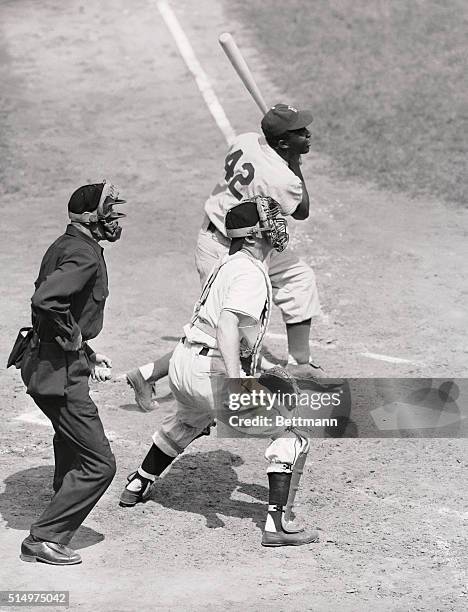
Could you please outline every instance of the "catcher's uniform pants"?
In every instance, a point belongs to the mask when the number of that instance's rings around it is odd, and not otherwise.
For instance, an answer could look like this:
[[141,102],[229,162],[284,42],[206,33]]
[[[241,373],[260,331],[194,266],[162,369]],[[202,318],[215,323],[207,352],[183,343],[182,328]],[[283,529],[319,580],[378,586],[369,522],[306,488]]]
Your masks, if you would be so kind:
[[54,487],[59,487],[48,506],[39,518],[31,527],[31,534],[41,539],[66,545],[101,497],[113,479],[116,469],[115,460],[98,413],[97,407],[89,396],[88,377],[83,375],[77,375],[68,377],[65,396],[33,396],[34,401],[51,422],[55,431],[54,442],[55,464]]
[[[300,323],[320,314],[321,310],[317,287],[313,270],[287,249],[280,253],[273,251],[266,263],[273,290],[273,301],[281,310],[284,322],[288,324]],[[230,240],[222,235],[218,230],[208,231],[208,222],[206,218],[198,237],[195,257],[195,261],[202,285],[216,263],[228,253]]]
[[[226,376],[223,359],[218,351],[211,351],[210,355],[199,354],[204,347],[198,344],[191,344],[186,340],[178,344],[170,361],[169,372],[169,381],[171,390],[176,400],[176,404],[163,421],[160,428],[153,434],[153,441],[165,454],[175,457],[185,449],[216,417],[216,409],[226,397]],[[268,472],[291,472],[294,463],[301,450],[301,441],[292,433],[273,440],[266,450],[265,457],[269,463]]]

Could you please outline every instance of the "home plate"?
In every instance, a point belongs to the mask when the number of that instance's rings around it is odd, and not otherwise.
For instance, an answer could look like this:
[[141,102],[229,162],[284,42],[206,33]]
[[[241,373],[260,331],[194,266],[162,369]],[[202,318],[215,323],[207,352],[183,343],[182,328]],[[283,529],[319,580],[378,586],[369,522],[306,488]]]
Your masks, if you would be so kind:
[[383,431],[388,430],[413,430],[441,428],[464,420],[467,416],[461,413],[456,403],[445,403],[441,400],[439,406],[400,402],[396,401],[382,406],[370,412],[379,430]]

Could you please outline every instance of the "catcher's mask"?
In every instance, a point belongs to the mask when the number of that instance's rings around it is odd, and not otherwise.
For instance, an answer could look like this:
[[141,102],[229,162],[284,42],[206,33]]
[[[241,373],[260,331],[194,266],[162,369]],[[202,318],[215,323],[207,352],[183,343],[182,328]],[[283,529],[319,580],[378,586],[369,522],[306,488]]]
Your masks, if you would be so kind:
[[115,205],[122,204],[127,201],[119,198],[119,192],[116,186],[103,180],[102,183],[83,186],[78,189],[72,194],[68,207],[68,214],[71,221],[81,223],[89,227],[90,231],[97,240],[107,240],[111,242],[116,241],[121,237],[122,229],[117,219],[126,217],[126,214],[114,210]]
[[289,235],[287,229],[287,222],[282,215],[278,204],[274,199],[268,196],[256,196],[247,200],[241,202],[227,212],[225,223],[227,236],[230,238],[237,238],[249,236],[265,237],[268,242],[276,251],[281,252],[286,248],[289,240]]

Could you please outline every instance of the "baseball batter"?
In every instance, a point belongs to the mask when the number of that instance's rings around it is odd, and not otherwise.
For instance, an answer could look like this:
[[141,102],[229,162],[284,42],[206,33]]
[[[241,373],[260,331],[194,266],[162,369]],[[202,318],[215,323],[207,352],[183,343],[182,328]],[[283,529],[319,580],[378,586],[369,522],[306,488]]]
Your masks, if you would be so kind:
[[[243,199],[259,195],[271,197],[277,201],[283,215],[302,221],[309,216],[309,196],[300,168],[302,155],[309,151],[310,139],[309,125],[313,120],[311,111],[297,109],[289,105],[277,104],[264,115],[261,124],[263,136],[256,133],[248,133],[238,136],[232,144],[225,159],[223,175],[205,204],[205,217],[199,234],[195,258],[202,285],[216,263],[228,253],[231,242],[224,227],[224,219],[227,211]],[[288,343],[288,368],[293,376],[299,379],[307,379],[319,384],[315,377],[322,369],[313,364],[310,357],[309,340],[312,318],[320,314],[320,304],[314,274],[311,268],[290,252],[278,252],[274,251],[266,262],[273,292],[273,301],[281,310],[286,327]],[[166,375],[171,352],[156,361],[131,371],[127,375],[128,383],[133,387],[137,404],[144,411],[152,410],[152,386],[155,381]],[[264,358],[262,368],[271,367]]]
[[[241,375],[241,353],[250,352],[254,370],[262,339],[268,326],[272,297],[272,287],[264,263],[271,251],[282,252],[288,241],[287,226],[276,202],[270,198],[258,197],[236,205],[227,212],[224,231],[232,240],[228,253],[214,269],[205,283],[200,300],[196,304],[191,321],[184,329],[185,336],[178,344],[170,360],[169,375],[170,387],[176,401],[174,406],[153,436],[152,446],[137,471],[130,475],[120,498],[120,506],[129,507],[145,500],[149,495],[155,481],[180,453],[213,422],[215,410],[221,406],[231,383],[230,379],[239,379]],[[294,463],[308,441],[302,436],[290,430],[275,438],[268,447],[265,456],[268,461],[269,504],[262,544],[266,546],[278,546],[306,544],[317,540],[317,532],[290,531],[282,519],[289,492]]]

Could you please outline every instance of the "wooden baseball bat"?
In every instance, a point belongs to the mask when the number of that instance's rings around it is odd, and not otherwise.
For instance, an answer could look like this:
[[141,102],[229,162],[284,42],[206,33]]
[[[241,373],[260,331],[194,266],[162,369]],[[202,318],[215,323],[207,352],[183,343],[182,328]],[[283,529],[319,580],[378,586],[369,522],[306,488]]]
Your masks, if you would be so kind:
[[267,112],[268,108],[255,80],[246,62],[233,37],[230,33],[222,33],[219,37],[219,42],[232,65],[263,114]]

